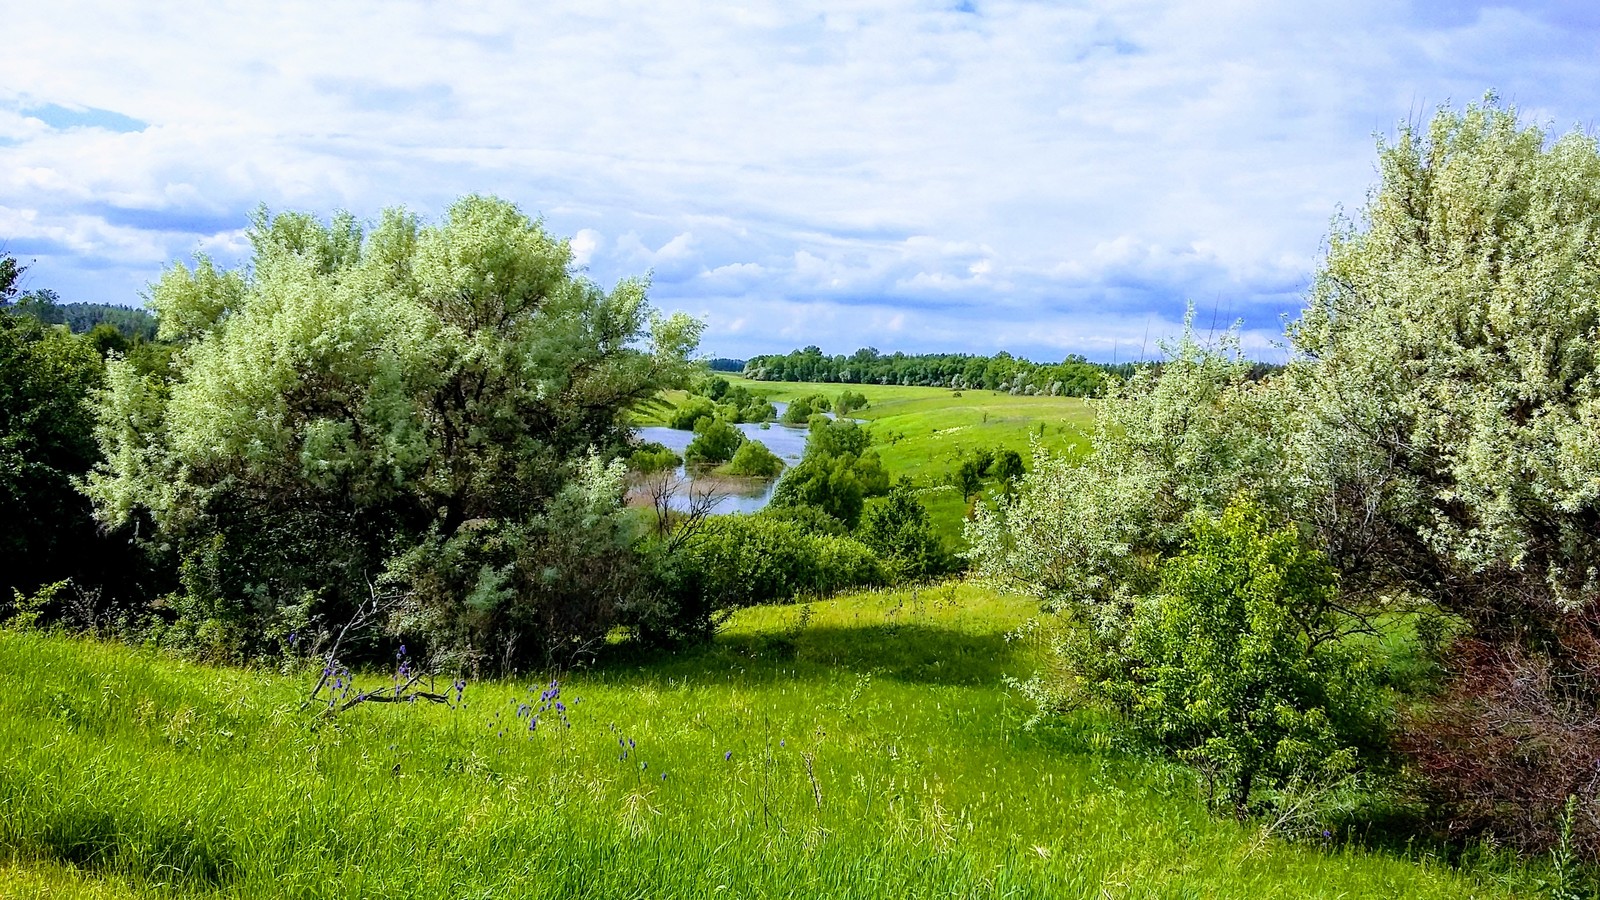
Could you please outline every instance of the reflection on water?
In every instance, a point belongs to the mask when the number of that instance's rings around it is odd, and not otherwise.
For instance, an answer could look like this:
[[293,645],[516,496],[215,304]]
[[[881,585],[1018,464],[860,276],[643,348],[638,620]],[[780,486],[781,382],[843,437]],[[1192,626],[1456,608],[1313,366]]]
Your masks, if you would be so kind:
[[[710,511],[715,514],[755,512],[767,506],[776,487],[777,480],[717,477],[692,477],[681,465],[674,474],[678,485],[670,500],[670,508],[684,512],[690,508],[691,496],[702,497],[708,492],[715,494],[716,502]],[[761,423],[745,423],[734,425],[749,439],[759,441],[788,465],[793,465],[803,454],[808,431],[804,426],[787,426],[775,422],[768,425]],[[658,442],[681,456],[695,436],[692,431],[656,426],[637,428],[639,441]],[[662,490],[661,484],[640,485],[635,490],[636,503],[642,492],[648,503],[648,490]],[[776,402],[779,416],[787,407],[787,403]]]

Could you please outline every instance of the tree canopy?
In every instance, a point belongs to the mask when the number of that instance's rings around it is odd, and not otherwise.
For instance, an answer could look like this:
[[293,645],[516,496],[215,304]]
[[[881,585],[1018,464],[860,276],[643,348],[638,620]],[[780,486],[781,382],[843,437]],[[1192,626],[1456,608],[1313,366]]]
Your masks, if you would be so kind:
[[621,476],[606,465],[626,444],[625,408],[665,387],[685,385],[700,324],[681,315],[663,319],[650,311],[644,281],[627,280],[608,292],[573,273],[571,249],[506,201],[470,195],[452,205],[438,224],[426,225],[404,210],[389,210],[369,233],[343,213],[324,223],[302,213],[257,214],[249,231],[253,259],[239,271],[220,270],[206,258],[168,269],[150,292],[163,337],[182,342],[168,378],[138,373],[124,361],[110,364],[98,435],[107,459],[87,484],[102,520],[114,524],[140,511],[151,516],[184,573],[181,623],[213,634],[223,649],[269,639],[290,629],[331,623],[385,590],[405,599],[393,623],[470,658],[494,651],[509,660],[567,654],[609,621],[590,594],[622,597],[614,518]]

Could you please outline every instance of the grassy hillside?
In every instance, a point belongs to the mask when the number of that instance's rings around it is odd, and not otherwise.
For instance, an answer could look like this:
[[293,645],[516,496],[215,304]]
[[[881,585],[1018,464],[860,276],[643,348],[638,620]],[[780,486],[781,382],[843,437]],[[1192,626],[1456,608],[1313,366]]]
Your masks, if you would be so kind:
[[1002,676],[1026,674],[1031,663],[1005,634],[1033,612],[1030,604],[963,584],[912,592],[864,594],[816,604],[746,610],[708,650],[672,658],[617,660],[560,678],[571,726],[549,712],[533,732],[517,710],[548,688],[551,676],[469,685],[464,709],[362,705],[332,720],[296,708],[312,674],[215,669],[120,646],[32,634],[0,634],[0,895],[67,897],[960,897],[1507,897],[1483,877],[1331,843],[1289,844],[1206,814],[1187,771],[1116,749],[1115,733],[1088,721],[1027,731],[1025,710],[1001,685]]

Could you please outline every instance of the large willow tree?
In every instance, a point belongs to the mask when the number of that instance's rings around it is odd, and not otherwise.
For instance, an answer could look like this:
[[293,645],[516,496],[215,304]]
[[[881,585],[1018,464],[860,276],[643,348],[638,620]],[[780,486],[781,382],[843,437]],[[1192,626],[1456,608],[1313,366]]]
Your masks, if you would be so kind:
[[107,461],[87,485],[104,522],[142,521],[182,569],[184,591],[170,601],[191,638],[225,652],[246,651],[293,631],[332,626],[377,595],[402,597],[393,626],[431,638],[438,649],[506,663],[570,654],[604,631],[630,588],[629,554],[616,525],[617,480],[605,462],[625,440],[624,409],[685,378],[700,326],[685,317],[660,318],[650,310],[643,281],[628,280],[607,292],[574,273],[570,248],[507,202],[473,195],[455,203],[436,226],[392,210],[367,234],[349,215],[323,223],[308,215],[258,213],[250,232],[254,258],[239,271],[221,271],[206,260],[168,270],[149,294],[165,338],[183,342],[169,377],[144,376],[113,362],[100,405],[99,437]]

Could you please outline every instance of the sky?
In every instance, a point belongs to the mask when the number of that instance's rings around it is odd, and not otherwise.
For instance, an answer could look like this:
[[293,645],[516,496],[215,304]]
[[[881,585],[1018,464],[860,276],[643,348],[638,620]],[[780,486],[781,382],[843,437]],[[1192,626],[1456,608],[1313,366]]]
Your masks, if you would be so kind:
[[648,273],[654,305],[704,319],[703,353],[740,358],[815,344],[827,351],[998,352],[1051,361],[1073,352],[1103,361],[1152,358],[1191,308],[1203,330],[1240,322],[1245,346],[1260,359],[1282,358],[1282,323],[1297,314],[1336,215],[1357,216],[1376,179],[1377,142],[1447,103],[1459,107],[1494,90],[1532,125],[1594,133],[1600,98],[1600,5],[1572,0],[1508,5],[1341,0],[1337,2],[744,2],[731,4],[504,2],[89,3],[55,0],[11,6],[0,68],[0,249],[30,266],[23,288],[55,290],[63,299],[134,304],[163,268],[202,252],[229,266],[246,262],[243,228],[255,206],[372,218],[398,204],[433,219],[464,193],[498,194],[571,241],[576,263],[600,285]]

